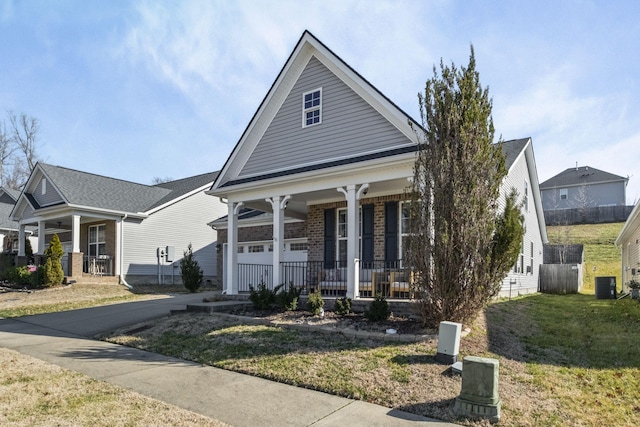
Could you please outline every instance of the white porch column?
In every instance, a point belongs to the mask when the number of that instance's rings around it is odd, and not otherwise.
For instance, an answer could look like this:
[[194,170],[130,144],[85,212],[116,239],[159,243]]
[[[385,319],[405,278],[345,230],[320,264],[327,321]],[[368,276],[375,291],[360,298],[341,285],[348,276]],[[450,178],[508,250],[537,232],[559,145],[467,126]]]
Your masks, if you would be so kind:
[[24,257],[25,255],[25,225],[20,224],[19,226],[18,237],[19,241],[18,246],[18,256]]
[[38,247],[37,254],[42,255],[44,254],[45,248],[45,222],[43,221],[39,221],[38,224]]
[[224,273],[226,277],[226,288],[224,292],[229,295],[237,295],[238,293],[237,251],[238,235],[238,213],[240,209],[244,204],[242,201],[237,203],[229,201],[228,204],[228,214],[227,255],[225,269]]
[[272,205],[273,219],[273,281],[272,283],[274,288],[282,283],[281,272],[281,263],[284,257],[284,210],[291,195],[284,196],[286,197],[276,196],[275,197],[264,199]]
[[[347,202],[347,293],[347,297],[353,299],[359,295],[359,233],[360,227],[359,220],[359,200],[362,195],[368,188],[370,184],[364,184],[357,190],[354,184],[346,185],[346,189],[341,187],[336,189],[345,195]],[[355,270],[358,266],[358,271]]]
[[[80,253],[80,215],[72,215],[72,253]],[[118,239],[118,235],[116,235],[116,240]]]
[[[115,239],[115,254],[113,262],[114,262],[114,275],[119,277],[121,273],[122,259],[122,236],[123,218],[121,217],[116,220]],[[78,251],[75,250],[75,219],[75,214],[73,218],[74,222],[74,225],[72,226],[74,247],[73,252],[79,252],[79,216],[78,219]]]

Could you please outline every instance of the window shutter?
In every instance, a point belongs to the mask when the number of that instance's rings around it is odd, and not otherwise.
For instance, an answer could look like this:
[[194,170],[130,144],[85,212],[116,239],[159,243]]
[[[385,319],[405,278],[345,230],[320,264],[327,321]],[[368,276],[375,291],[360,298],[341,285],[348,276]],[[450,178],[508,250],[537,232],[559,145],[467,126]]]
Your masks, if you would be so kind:
[[374,204],[362,205],[362,250],[361,259],[363,268],[371,268],[374,260]]
[[331,269],[335,267],[335,261],[336,259],[335,255],[336,245],[335,241],[336,237],[336,216],[335,209],[324,209],[324,269]]
[[387,267],[391,267],[395,265],[398,260],[398,202],[387,202],[385,205],[385,259]]

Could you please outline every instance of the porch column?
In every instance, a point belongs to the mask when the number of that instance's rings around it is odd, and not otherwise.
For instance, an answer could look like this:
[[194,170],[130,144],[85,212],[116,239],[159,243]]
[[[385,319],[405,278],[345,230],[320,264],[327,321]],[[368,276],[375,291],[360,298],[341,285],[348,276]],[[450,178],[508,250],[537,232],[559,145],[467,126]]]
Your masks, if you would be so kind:
[[43,221],[38,221],[38,247],[37,254],[42,255],[44,254],[45,248],[45,222]]
[[77,253],[80,252],[80,215],[72,215],[72,248],[71,252]]
[[360,228],[358,211],[360,197],[365,193],[370,184],[363,184],[356,191],[356,185],[351,184],[343,188],[337,188],[338,191],[345,195],[347,203],[347,293],[347,297],[353,299],[359,295],[359,272],[355,270],[359,265],[359,232]]
[[272,205],[273,219],[273,281],[272,283],[274,288],[282,283],[281,274],[281,263],[284,257],[284,210],[291,195],[284,196],[286,197],[276,196],[275,197],[264,199]]
[[18,245],[18,257],[22,257],[26,256],[25,251],[25,225],[20,224],[19,226],[18,237],[19,240]]
[[122,236],[123,218],[119,217],[115,223],[115,238],[114,275],[119,277],[121,273],[122,247]]
[[244,202],[234,202],[228,201],[228,226],[227,249],[227,260],[224,273],[226,277],[226,288],[224,292],[229,295],[238,295],[238,289],[237,255],[238,231],[238,213]]

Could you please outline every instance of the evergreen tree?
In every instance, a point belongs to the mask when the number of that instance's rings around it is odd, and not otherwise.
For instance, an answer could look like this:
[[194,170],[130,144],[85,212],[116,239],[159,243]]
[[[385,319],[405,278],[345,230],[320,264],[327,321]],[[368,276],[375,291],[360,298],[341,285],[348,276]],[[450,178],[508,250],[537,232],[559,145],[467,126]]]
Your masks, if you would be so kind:
[[46,260],[44,266],[44,286],[53,286],[62,284],[64,277],[64,273],[62,267],[61,260],[64,253],[60,240],[57,234],[54,234],[49,244],[49,246],[45,251]]
[[500,142],[493,145],[494,127],[491,115],[492,105],[487,89],[481,88],[472,46],[469,65],[460,69],[440,63],[440,76],[434,66],[434,75],[426,84],[424,93],[419,94],[422,128],[416,130],[421,142],[414,169],[410,215],[411,234],[407,239],[405,258],[414,269],[419,298],[419,305],[426,325],[437,326],[441,320],[464,322],[472,319],[490,298],[496,295],[509,268],[515,263],[524,230],[515,190],[505,197],[505,211],[499,214],[500,186],[507,172]]
[[203,280],[203,273],[197,261],[193,256],[192,245],[189,243],[187,251],[183,253],[183,257],[180,261],[181,273],[182,281],[185,288],[191,292],[196,292],[202,284]]

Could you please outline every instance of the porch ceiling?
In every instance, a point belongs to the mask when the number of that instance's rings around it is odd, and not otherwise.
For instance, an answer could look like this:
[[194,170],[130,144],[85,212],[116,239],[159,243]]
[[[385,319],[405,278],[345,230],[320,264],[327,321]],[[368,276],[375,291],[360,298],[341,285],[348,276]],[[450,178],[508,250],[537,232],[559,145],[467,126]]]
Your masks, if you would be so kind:
[[[295,217],[302,219],[306,217],[309,205],[342,201],[346,198],[334,187],[299,193],[287,193],[283,187],[282,196],[290,194],[292,198],[287,202],[286,216]],[[377,182],[369,182],[369,187],[363,199],[382,196],[402,193],[408,189],[410,184],[406,177],[396,179]],[[266,212],[271,212],[271,205],[263,199],[245,200],[244,202],[245,206],[260,210]]]

